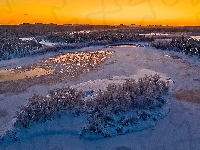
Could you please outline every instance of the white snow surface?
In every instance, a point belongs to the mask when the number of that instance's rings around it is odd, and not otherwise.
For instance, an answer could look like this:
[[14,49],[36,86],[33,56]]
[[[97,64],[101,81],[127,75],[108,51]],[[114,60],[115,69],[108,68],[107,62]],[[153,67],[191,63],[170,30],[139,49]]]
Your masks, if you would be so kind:
[[[53,43],[48,41],[42,40],[39,42],[39,43],[43,45],[52,47],[53,46],[61,44],[62,43]],[[22,38],[18,38],[21,39],[23,41],[32,41],[30,40],[37,42],[35,38],[33,37],[24,37]]]
[[42,41],[39,42],[40,44],[48,46],[54,46],[56,44],[53,43],[42,40]]
[[153,35],[151,36],[162,35],[170,35],[166,33],[148,33],[146,34],[138,34],[141,35],[150,36]]
[[107,79],[97,79],[92,81],[92,80],[75,85],[71,86],[72,88],[76,88],[80,90],[88,91],[92,90],[96,91],[100,89],[102,90],[106,90],[106,87],[110,84],[114,83],[115,84],[121,84],[125,82],[125,81],[129,79],[133,79],[138,80],[140,78],[145,77],[146,74],[148,76],[157,74],[158,75],[162,78],[160,79],[166,82],[169,82],[169,91],[171,92],[173,88],[173,80],[165,74],[148,69],[140,69],[142,70],[137,70],[139,71],[135,74],[127,76],[114,76]]
[[[194,103],[190,103],[183,101],[178,101],[172,97],[170,100],[170,111],[166,117],[158,121],[154,127],[137,132],[133,132],[123,135],[106,138],[90,140],[79,137],[77,128],[80,128],[83,124],[85,120],[85,116],[81,116],[75,119],[67,115],[62,118],[58,118],[53,121],[49,121],[43,124],[37,124],[32,126],[28,129],[20,132],[23,140],[15,142],[0,144],[0,150],[7,150],[18,149],[23,150],[27,149],[38,150],[42,149],[49,150],[57,149],[78,150],[117,150],[121,149],[144,150],[198,150],[200,146],[200,106]],[[179,53],[157,50],[150,47],[129,47],[124,48],[116,48],[114,54],[100,67],[96,70],[83,75],[70,81],[48,86],[39,85],[31,87],[23,93],[13,94],[15,93],[6,93],[0,95],[0,110],[5,110],[10,114],[0,119],[0,127],[1,131],[5,130],[12,126],[14,116],[19,106],[24,105],[28,102],[27,99],[33,94],[41,94],[46,95],[48,90],[61,87],[67,85],[79,87],[84,86],[88,88],[94,88],[95,85],[86,86],[88,83],[99,82],[99,80],[105,81],[105,84],[110,81],[114,81],[118,82],[130,77],[138,77],[138,75],[142,75],[150,73],[158,73],[163,76],[166,80],[169,79],[174,85],[170,92],[174,93],[181,89],[185,89],[200,88],[200,62],[197,57],[186,56]],[[41,58],[35,58],[38,56],[31,58],[20,58],[0,62],[0,69],[9,68],[18,64],[15,62],[21,62],[20,65],[29,64],[36,61]],[[178,55],[179,59],[174,59],[171,55]],[[26,61],[22,63],[20,60],[26,60]],[[85,48],[81,50],[88,50]]]
[[35,38],[33,37],[25,37],[21,38],[18,39],[21,39],[23,41],[28,41],[35,40]]

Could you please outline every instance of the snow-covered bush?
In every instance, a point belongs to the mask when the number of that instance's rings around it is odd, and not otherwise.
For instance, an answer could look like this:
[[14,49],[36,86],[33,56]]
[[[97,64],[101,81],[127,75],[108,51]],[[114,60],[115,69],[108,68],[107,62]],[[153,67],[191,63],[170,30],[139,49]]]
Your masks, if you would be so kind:
[[17,119],[15,123],[15,126],[22,127],[27,127],[31,124],[35,122],[44,122],[48,120],[52,120],[55,116],[61,115],[62,111],[65,110],[69,110],[78,108],[82,108],[81,107],[83,103],[81,99],[83,95],[82,91],[79,91],[75,89],[69,88],[71,87],[67,87],[63,89],[56,89],[52,91],[49,91],[49,93],[47,97],[46,97],[39,95],[34,95],[30,98],[28,103],[26,106],[22,106],[18,112],[17,113]]
[[[112,84],[108,85],[107,90],[102,90],[94,91],[89,94],[94,94],[93,99],[86,99],[86,92],[69,87],[65,87],[61,89],[56,89],[49,91],[46,97],[39,95],[35,95],[31,98],[26,106],[22,106],[18,112],[16,116],[15,127],[27,127],[35,123],[40,122],[46,122],[47,120],[51,120],[62,115],[62,114],[69,113],[74,115],[74,117],[78,116],[81,114],[85,114],[88,116],[86,126],[82,130],[81,135],[84,135],[88,133],[96,133],[102,135],[106,137],[127,132],[129,132],[128,128],[133,126],[141,120],[145,121],[150,118],[155,120],[159,118],[153,113],[151,111],[159,109],[166,104],[166,96],[168,92],[168,82],[162,81],[158,75],[152,76],[146,76],[143,78],[141,78],[137,81],[133,79],[128,80],[122,84]],[[134,113],[127,115],[130,111]]]
[[163,40],[158,39],[152,42],[151,45],[152,46],[156,48],[166,50],[164,49],[171,50],[181,52],[187,55],[187,54],[191,55],[195,55],[200,56],[200,41],[196,39],[191,38],[187,38],[183,36],[181,37],[175,37],[171,39],[173,40],[165,40],[161,39]]
[[[108,86],[106,91],[99,90],[96,97],[93,101],[87,101],[88,106],[87,109],[90,110],[89,114],[88,123],[88,127],[84,128],[83,132],[93,132],[100,133],[104,136],[107,136],[121,132],[123,126],[137,124],[138,119],[146,120],[152,116],[144,111],[142,111],[139,115],[133,116],[126,118],[126,117],[116,120],[117,116],[121,116],[121,114],[128,112],[132,110],[153,110],[157,108],[161,108],[162,106],[166,104],[166,100],[164,96],[168,93],[168,83],[162,81],[158,75],[152,76],[146,76],[136,81],[132,79],[127,81],[121,85],[111,84]],[[117,130],[111,132],[118,132],[116,133],[108,133],[108,131],[112,126]]]

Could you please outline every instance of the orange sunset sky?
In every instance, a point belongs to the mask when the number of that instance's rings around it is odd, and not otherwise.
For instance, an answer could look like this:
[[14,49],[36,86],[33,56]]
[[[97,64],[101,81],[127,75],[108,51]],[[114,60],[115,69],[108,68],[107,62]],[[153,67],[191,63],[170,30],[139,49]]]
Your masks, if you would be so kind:
[[27,23],[46,23],[69,24],[131,24],[137,24],[146,25],[151,24],[174,25],[200,25],[200,0],[44,0],[40,1],[32,0],[0,0],[0,24],[18,24],[26,22]]

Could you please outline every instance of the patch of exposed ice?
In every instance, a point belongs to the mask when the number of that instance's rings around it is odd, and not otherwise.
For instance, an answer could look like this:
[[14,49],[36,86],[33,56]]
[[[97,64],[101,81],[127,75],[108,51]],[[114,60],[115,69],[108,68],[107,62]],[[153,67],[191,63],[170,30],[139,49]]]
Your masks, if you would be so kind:
[[172,56],[165,54],[167,55],[163,55],[166,57],[170,57]]
[[[54,43],[43,40],[39,42],[40,44],[48,46],[54,46],[60,44],[58,43]],[[33,37],[24,37],[22,38],[18,38],[21,39],[23,41],[32,41],[30,40],[35,41],[37,42],[35,38]]]
[[23,41],[28,41],[35,40],[35,38],[33,37],[25,37],[21,38],[18,39],[21,39]]
[[43,40],[39,42],[40,44],[48,46],[53,46],[57,44],[55,43],[53,43],[46,41]]
[[146,34],[139,34],[139,35],[152,36],[156,36],[160,35],[165,36],[170,35],[166,33],[148,33]]

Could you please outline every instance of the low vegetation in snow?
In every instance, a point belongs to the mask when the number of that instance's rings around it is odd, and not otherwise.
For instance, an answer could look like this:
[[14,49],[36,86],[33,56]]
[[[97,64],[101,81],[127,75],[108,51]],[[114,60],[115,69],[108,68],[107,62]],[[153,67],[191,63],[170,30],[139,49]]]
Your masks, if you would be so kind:
[[[72,114],[75,118],[85,113],[88,117],[85,126],[81,129],[80,135],[83,136],[90,134],[97,134],[106,137],[125,133],[130,131],[135,130],[135,125],[142,121],[150,120],[154,121],[158,120],[166,115],[159,111],[167,102],[168,89],[169,87],[167,82],[160,80],[160,78],[157,74],[153,76],[148,76],[141,78],[137,81],[133,79],[128,80],[122,84],[108,84],[107,90],[103,90],[93,91],[89,92],[91,98],[88,98],[88,91],[87,93],[83,91],[68,87],[60,89],[55,89],[50,91],[46,97],[41,95],[33,95],[26,106],[22,106],[17,113],[16,117],[16,121],[14,125],[17,128],[27,128],[32,125],[36,123],[42,123],[68,113]],[[158,118],[160,114],[162,117]]]
[[151,45],[152,46],[156,48],[166,50],[166,49],[169,50],[180,52],[181,52],[187,55],[193,55],[200,56],[200,41],[196,39],[191,38],[187,38],[183,36],[181,37],[175,37],[171,39],[173,40],[163,39],[158,39],[152,42]]

